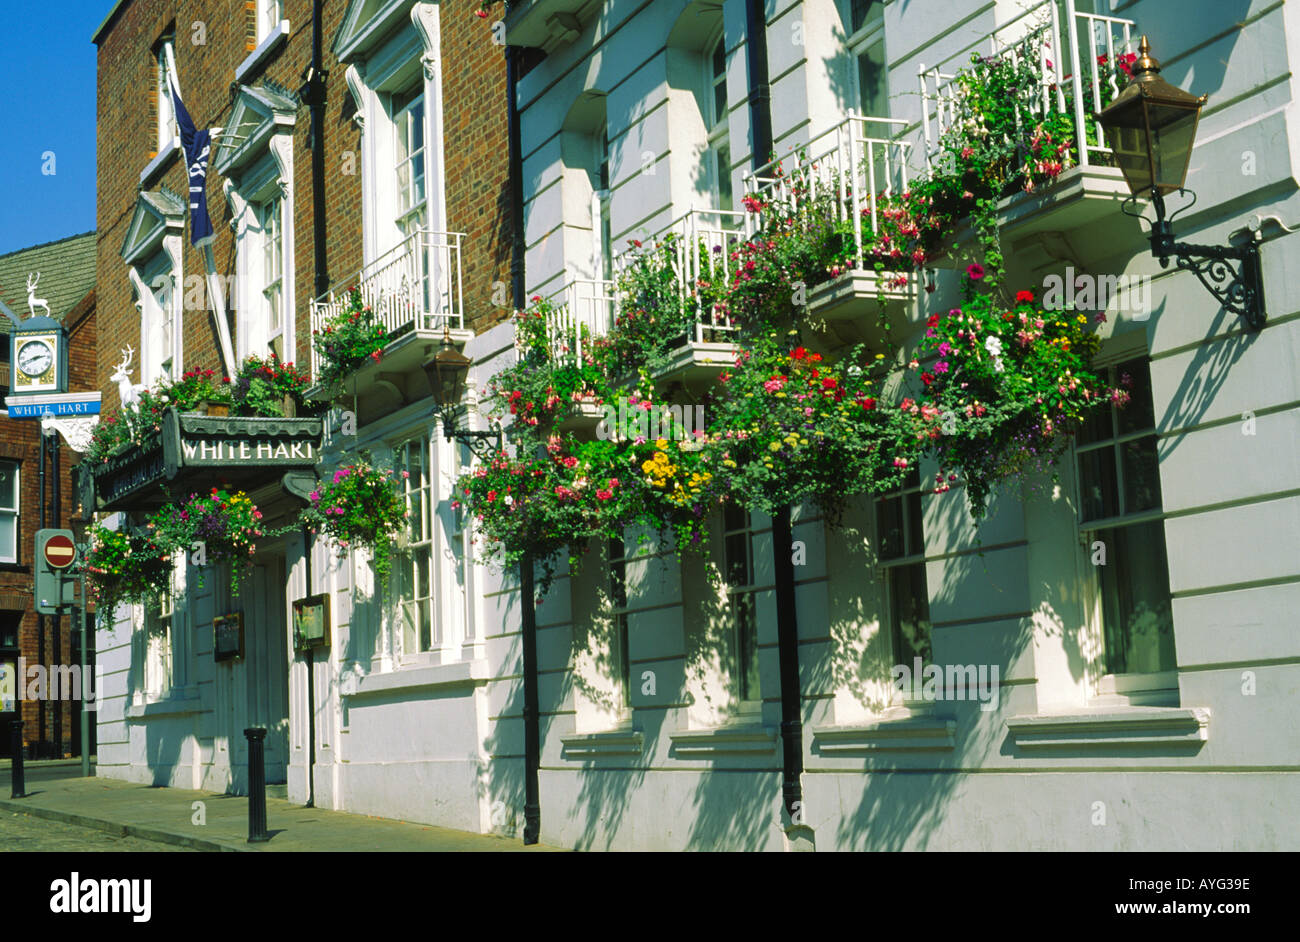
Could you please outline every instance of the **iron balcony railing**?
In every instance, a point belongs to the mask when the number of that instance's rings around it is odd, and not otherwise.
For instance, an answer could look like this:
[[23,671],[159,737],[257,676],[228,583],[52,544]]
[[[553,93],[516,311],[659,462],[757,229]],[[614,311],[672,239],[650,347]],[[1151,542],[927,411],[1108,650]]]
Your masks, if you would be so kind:
[[[395,247],[367,265],[355,276],[337,283],[331,290],[311,303],[311,325],[313,334],[346,311],[352,289],[359,289],[363,306],[369,307],[392,338],[413,330],[461,329],[464,324],[463,284],[461,251],[464,234],[423,229],[413,233]],[[318,376],[321,363],[314,343],[311,357],[312,375]]]
[[874,236],[880,224],[880,200],[907,192],[911,144],[899,136],[909,123],[900,119],[873,117],[851,112],[844,120],[784,157],[744,175],[745,198],[752,210],[745,217],[745,234],[748,239],[770,222],[766,217],[776,208],[797,213],[800,207],[828,203],[836,223],[850,222],[854,240],[854,267],[864,268],[864,231]]
[[[918,69],[922,109],[921,123],[927,167],[941,155],[944,135],[962,116],[961,88],[956,77],[983,45],[991,58],[1004,58],[1016,65],[1029,62],[1036,79],[1032,88],[1025,89],[1017,105],[1026,121],[1055,112],[1066,116],[1072,125],[1082,167],[1097,162],[1094,157],[1108,153],[1096,115],[1101,106],[1103,85],[1108,86],[1112,96],[1120,91],[1113,64],[1117,55],[1135,51],[1136,21],[1122,18],[1076,11],[1074,0],[1064,0],[1064,17],[1067,28],[1063,30],[1056,0],[1043,0],[931,68],[921,64]],[[1090,121],[1095,141],[1089,140]],[[1085,90],[1091,94],[1090,101],[1085,100]],[[1098,59],[1107,56],[1105,67]]]
[[731,257],[737,243],[745,236],[745,212],[737,210],[692,209],[647,237],[639,248],[623,251],[614,261],[616,271],[624,273],[640,253],[669,247],[668,257],[678,298],[691,315],[690,337],[694,342],[702,343],[738,329],[730,317],[703,297],[701,291],[702,283],[718,284],[724,277],[728,283],[734,274],[737,261]]
[[581,364],[585,346],[593,339],[607,335],[613,327],[618,311],[618,299],[614,281],[595,279],[575,279],[546,298],[553,306],[547,322],[547,338],[554,359]]

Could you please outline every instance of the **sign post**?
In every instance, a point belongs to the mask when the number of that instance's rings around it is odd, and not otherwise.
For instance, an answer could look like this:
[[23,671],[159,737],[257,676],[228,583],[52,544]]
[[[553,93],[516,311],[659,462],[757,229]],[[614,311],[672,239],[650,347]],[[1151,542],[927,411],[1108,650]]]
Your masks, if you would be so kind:
[[38,614],[59,615],[69,611],[75,603],[75,592],[76,582],[67,571],[79,559],[71,530],[50,528],[38,530],[35,536],[35,606]]

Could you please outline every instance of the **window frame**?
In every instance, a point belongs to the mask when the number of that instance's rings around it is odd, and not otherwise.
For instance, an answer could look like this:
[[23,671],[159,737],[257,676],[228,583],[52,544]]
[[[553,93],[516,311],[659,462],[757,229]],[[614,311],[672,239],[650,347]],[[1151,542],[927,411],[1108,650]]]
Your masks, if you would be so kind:
[[[1160,479],[1158,448],[1160,436],[1156,426],[1153,389],[1150,384],[1150,356],[1145,345],[1128,340],[1112,344],[1094,359],[1094,368],[1105,371],[1113,381],[1123,367],[1135,361],[1144,361],[1147,367],[1148,384],[1143,392],[1152,400],[1152,426],[1120,433],[1118,409],[1109,403],[1106,407],[1110,421],[1110,437],[1098,438],[1080,446],[1077,439],[1071,444],[1075,521],[1080,553],[1083,608],[1088,636],[1101,655],[1096,665],[1090,669],[1091,695],[1104,701],[1127,699],[1132,705],[1166,705],[1178,699],[1178,673],[1176,627],[1173,616],[1172,591],[1167,585],[1172,652],[1172,662],[1159,671],[1117,673],[1111,668],[1106,641],[1106,602],[1100,567],[1092,564],[1092,544],[1099,533],[1139,525],[1162,523],[1168,517],[1163,505],[1163,483]],[[1161,486],[1160,506],[1125,514],[1122,444],[1151,438],[1157,450],[1156,479]],[[1085,519],[1084,476],[1079,455],[1103,450],[1113,448],[1117,515]],[[1168,577],[1168,543],[1163,533],[1166,581]]]
[[[150,298],[140,298],[143,314],[141,328],[141,361],[140,382],[154,387],[164,377],[174,380],[182,374],[181,364],[177,363],[177,303],[183,283],[171,252],[161,245],[154,254],[145,259],[138,269],[140,281]],[[154,344],[150,337],[154,330],[161,331],[162,343]],[[164,354],[155,365],[152,361],[160,347]],[[155,284],[162,277],[167,282],[161,287]]]
[[[847,24],[845,46],[849,56],[849,77],[853,92],[854,109],[865,117],[890,118],[889,100],[890,96],[888,58],[888,48],[886,37],[884,10],[887,0],[876,0],[861,26],[855,28],[853,24],[853,0],[846,0],[847,15],[843,21]],[[881,48],[884,72],[883,86],[885,107],[882,114],[870,114],[864,109],[860,60],[878,44]]]
[[[754,539],[757,534],[752,512],[728,501],[721,510],[721,534],[722,578],[728,618],[726,664],[733,713],[737,715],[756,715],[760,713],[763,698],[761,672],[758,593],[768,587],[757,584]],[[746,579],[740,583],[732,583],[731,541],[738,537],[743,538],[746,550]],[[748,605],[749,627],[747,631],[737,617],[736,602],[743,597]],[[728,517],[730,513],[743,514],[743,525],[734,527]],[[747,668],[751,659],[756,689],[750,689]],[[745,634],[752,634],[752,652],[747,652]]]
[[285,263],[283,219],[285,199],[276,187],[267,198],[253,203],[253,216],[257,223],[258,243],[256,250],[259,261],[259,290],[264,302],[262,309],[266,332],[261,345],[274,352],[283,360],[294,360],[284,347],[286,313],[284,309]]
[[0,505],[0,517],[13,516],[13,549],[12,558],[3,552],[4,547],[0,544],[0,565],[20,565],[20,548],[22,543],[21,522],[21,462],[16,459],[0,459],[0,470],[11,466],[14,477],[13,489],[14,493],[14,501],[12,509]]
[[156,123],[156,153],[162,153],[171,143],[179,138],[179,130],[169,84],[167,80],[171,70],[170,62],[174,55],[174,36],[168,35],[160,39],[153,48],[157,125]]
[[[878,495],[873,501],[873,523],[877,572],[881,585],[882,614],[888,633],[891,656],[894,666],[906,666],[910,671],[914,665],[902,661],[900,607],[892,580],[895,572],[919,568],[924,589],[925,621],[927,628],[929,656],[922,656],[923,665],[934,663],[933,623],[930,611],[930,586],[926,570],[927,558],[923,518],[925,506],[921,503],[924,490],[918,468],[914,468],[902,487]],[[901,501],[902,548],[897,555],[885,555],[885,539],[883,506],[890,501]],[[899,697],[897,690],[891,690],[895,705],[911,705],[911,701]],[[914,499],[916,503],[915,521],[908,502]],[[918,532],[912,533],[913,526],[919,527]]]
[[169,576],[167,587],[157,594],[157,608],[149,604],[143,605],[142,620],[142,663],[145,697],[148,702],[155,702],[169,698],[176,686],[176,616],[174,584],[173,579]]
[[259,45],[275,32],[284,18],[284,5],[283,0],[256,0],[256,45]]
[[[731,174],[732,168],[729,127],[729,101],[727,93],[727,71],[728,65],[725,32],[719,31],[714,41],[708,44],[704,55],[705,121],[707,140],[706,150],[714,208],[731,211],[734,207],[734,191]],[[722,93],[723,106],[719,114],[718,97],[719,89]],[[723,57],[720,71],[716,64],[719,51]]]
[[628,552],[625,534],[607,539],[605,549],[605,557],[610,605],[606,613],[611,625],[609,644],[611,679],[619,691],[617,706],[621,718],[625,720],[630,718],[632,708],[631,695],[631,667],[629,649],[629,628],[632,609],[629,603],[627,579],[627,564],[635,558],[635,554]]
[[[387,97],[390,118],[393,130],[393,164],[391,170],[395,197],[393,222],[400,244],[428,226],[429,164],[428,160],[429,146],[426,133],[427,103],[424,84],[422,79],[404,91],[390,93]],[[416,200],[416,174],[410,174],[408,185],[404,187],[402,181],[402,167],[413,167],[418,159],[421,168],[419,176],[423,187],[423,194]],[[420,147],[412,149],[412,130],[418,123],[412,119],[412,110],[419,105]],[[411,203],[403,210],[403,202],[409,199]]]
[[[408,436],[393,445],[394,466],[399,473],[408,472],[410,476],[402,478],[402,497],[408,512],[408,524],[394,561],[394,571],[390,580],[399,629],[395,634],[396,663],[400,666],[426,664],[436,657],[444,645],[437,607],[435,552],[435,526],[438,516],[433,512],[434,476],[432,429],[427,428],[412,436]],[[419,595],[419,562],[417,554],[424,554],[426,594]],[[418,480],[411,466],[410,455],[419,453],[422,479]],[[420,605],[428,620],[428,645],[423,640]],[[421,498],[421,519],[413,511],[413,499],[416,495]],[[422,539],[413,539],[412,527],[418,522],[422,528]],[[405,589],[408,578],[414,594],[408,599]],[[408,648],[408,633],[414,641],[414,651]]]

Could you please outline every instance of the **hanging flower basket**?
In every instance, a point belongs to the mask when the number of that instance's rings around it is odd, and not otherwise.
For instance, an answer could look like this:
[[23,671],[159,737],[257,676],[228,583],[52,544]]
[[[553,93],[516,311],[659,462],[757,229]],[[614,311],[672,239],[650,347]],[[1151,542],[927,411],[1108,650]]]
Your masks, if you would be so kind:
[[401,480],[409,477],[408,471],[399,473],[375,468],[367,461],[363,460],[336,469],[329,480],[320,484],[310,494],[311,505],[303,512],[303,522],[328,534],[345,550],[360,546],[370,551],[377,586],[383,586],[387,581],[391,568],[392,550],[400,535],[405,533],[407,510],[401,491]]
[[172,560],[170,552],[156,541],[150,531],[111,530],[96,524],[88,533],[90,546],[85,560],[89,594],[101,610],[110,612],[121,603],[156,603],[159,595],[170,583]]
[[239,594],[239,579],[251,565],[251,560],[256,551],[256,541],[269,534],[261,527],[262,514],[243,491],[231,492],[223,488],[212,488],[208,494],[191,494],[185,502],[163,506],[150,517],[148,526],[152,528],[155,542],[170,551],[182,551],[199,565],[199,581],[202,586],[205,566],[230,563],[231,594]]

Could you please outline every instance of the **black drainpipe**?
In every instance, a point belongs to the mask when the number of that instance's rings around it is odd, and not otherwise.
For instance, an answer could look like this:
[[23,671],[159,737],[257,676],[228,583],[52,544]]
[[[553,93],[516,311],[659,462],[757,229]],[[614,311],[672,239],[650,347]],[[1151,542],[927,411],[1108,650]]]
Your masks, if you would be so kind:
[[327,73],[323,68],[322,53],[322,12],[323,0],[312,0],[312,56],[305,87],[310,115],[310,142],[312,169],[314,273],[315,298],[329,291],[326,245],[326,212],[324,135],[326,98],[325,84]]
[[[314,646],[307,646],[307,674],[308,732],[307,778],[308,793],[305,807],[314,807],[314,767],[316,756],[316,748],[314,670]],[[314,596],[311,555],[315,544],[309,533],[309,528],[304,524],[302,528],[304,554],[306,597]]]
[[765,34],[766,26],[764,0],[746,0],[746,43],[749,89],[748,99],[752,132],[752,167],[756,170],[769,161],[771,155],[773,140],[770,106],[770,93],[768,63]]
[[[524,736],[524,845],[538,844],[540,832],[540,804],[539,783],[540,745],[535,592],[532,554],[525,554],[519,565],[520,571]],[[516,93],[522,47],[506,46],[507,90],[508,151],[511,223],[512,231],[511,266],[512,302],[516,310],[523,309],[525,302],[525,245],[523,223],[522,147]]]
[[[792,828],[803,825],[802,776],[802,711],[798,653],[798,635],[795,597],[791,508],[782,505],[772,515],[774,564],[782,718],[781,735],[783,750],[783,804]],[[752,167],[757,170],[771,159],[773,146],[764,0],[746,0],[746,42],[749,88],[750,121],[752,129]]]

